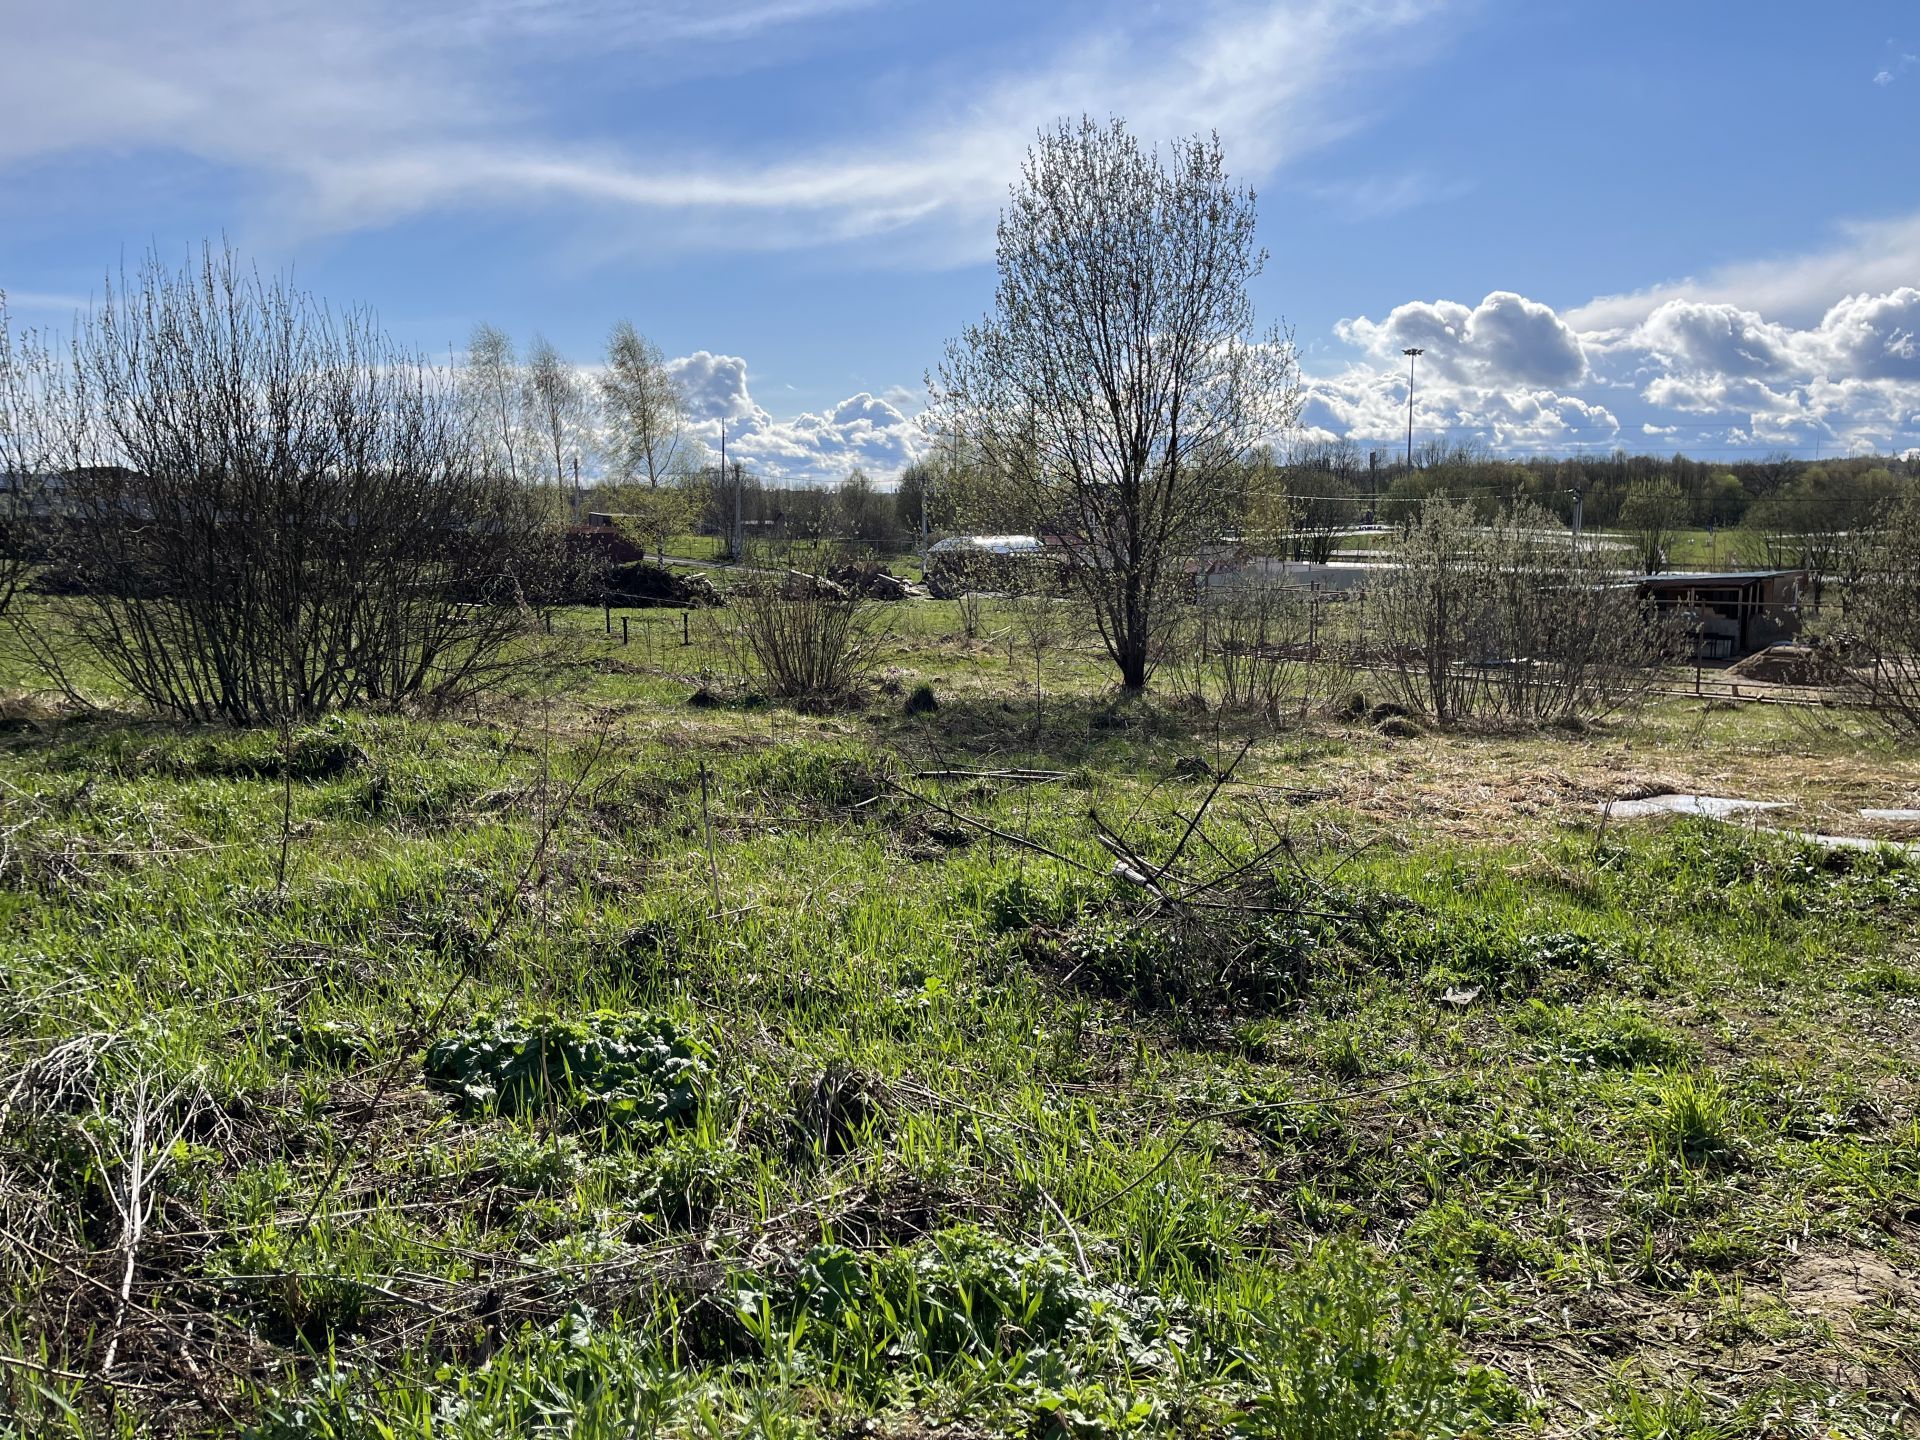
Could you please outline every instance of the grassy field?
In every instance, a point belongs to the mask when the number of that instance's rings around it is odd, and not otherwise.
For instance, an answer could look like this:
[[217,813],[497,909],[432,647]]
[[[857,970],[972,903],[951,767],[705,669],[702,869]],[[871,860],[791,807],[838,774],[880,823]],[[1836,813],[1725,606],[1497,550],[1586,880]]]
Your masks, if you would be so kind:
[[[866,702],[820,715],[727,696],[700,625],[665,612],[565,618],[579,683],[443,722],[347,715],[291,733],[203,730],[15,705],[0,765],[5,966],[0,967],[0,1435],[256,1434],[269,1437],[694,1436],[1889,1436],[1920,1432],[1920,870],[1889,852],[1833,852],[1708,821],[1602,821],[1606,799],[1676,787],[1794,802],[1793,823],[1865,833],[1857,808],[1920,804],[1920,761],[1780,708],[1673,704],[1581,733],[1385,735],[1317,711],[1279,728],[1106,696],[1099,664],[1069,647],[1047,657],[1039,693],[1010,619],[964,639],[951,605],[902,606]],[[903,697],[924,682],[939,709],[910,714]]]
[[[917,580],[921,577],[919,555],[911,544],[880,550],[853,541],[829,540],[822,543],[822,555],[880,559],[893,573]],[[666,543],[666,554],[671,558],[709,564],[727,563],[729,551],[726,541],[721,536],[687,533],[669,537]],[[790,562],[789,554],[795,542],[783,540],[776,542],[756,537],[748,542],[748,565],[782,568]],[[804,550],[806,542],[798,542]]]

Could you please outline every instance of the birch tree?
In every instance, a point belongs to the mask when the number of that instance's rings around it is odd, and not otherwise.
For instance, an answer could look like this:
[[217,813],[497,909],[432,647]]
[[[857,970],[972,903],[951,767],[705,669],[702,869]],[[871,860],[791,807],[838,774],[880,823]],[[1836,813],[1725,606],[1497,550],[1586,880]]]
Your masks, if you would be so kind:
[[536,334],[529,347],[523,382],[526,409],[543,451],[552,461],[555,487],[564,491],[568,485],[568,459],[577,454],[577,437],[586,420],[586,392],[576,371],[547,340]]
[[483,321],[472,332],[460,380],[474,433],[508,478],[520,481],[525,381],[511,336]]
[[609,458],[620,479],[645,480],[651,488],[673,473],[682,453],[685,434],[685,397],[658,346],[639,333],[628,320],[616,323],[608,341],[605,371],[600,380],[604,419],[610,433]]

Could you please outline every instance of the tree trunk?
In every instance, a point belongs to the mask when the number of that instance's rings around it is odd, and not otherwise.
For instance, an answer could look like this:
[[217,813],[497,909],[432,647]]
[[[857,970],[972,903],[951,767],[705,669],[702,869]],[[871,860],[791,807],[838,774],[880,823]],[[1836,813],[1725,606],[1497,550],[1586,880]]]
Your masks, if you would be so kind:
[[1122,689],[1129,693],[1139,693],[1146,689],[1148,677],[1148,637],[1144,626],[1130,625],[1126,633],[1120,637],[1116,658],[1121,673]]

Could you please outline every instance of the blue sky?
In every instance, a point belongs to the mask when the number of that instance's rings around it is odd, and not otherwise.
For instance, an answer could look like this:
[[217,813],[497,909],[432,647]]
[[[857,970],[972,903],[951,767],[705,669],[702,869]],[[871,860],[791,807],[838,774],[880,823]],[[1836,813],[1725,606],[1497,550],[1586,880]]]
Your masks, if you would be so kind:
[[806,0],[0,0],[0,279],[18,323],[62,323],[118,262],[220,236],[335,301],[369,303],[403,341],[443,353],[483,318],[591,364],[613,319],[629,317],[673,356],[705,425],[728,415],[738,450],[771,473],[828,478],[857,463],[885,475],[914,453],[921,379],[945,341],[990,302],[993,219],[1034,130],[1065,114],[1123,115],[1147,139],[1217,128],[1237,176],[1256,187],[1270,264],[1256,292],[1264,316],[1291,324],[1304,355],[1311,431],[1394,447],[1404,431],[1404,345],[1424,344],[1418,429],[1515,454],[1628,448],[1732,456],[1920,447],[1920,6],[1902,3],[1538,3],[1510,0],[1135,4]]

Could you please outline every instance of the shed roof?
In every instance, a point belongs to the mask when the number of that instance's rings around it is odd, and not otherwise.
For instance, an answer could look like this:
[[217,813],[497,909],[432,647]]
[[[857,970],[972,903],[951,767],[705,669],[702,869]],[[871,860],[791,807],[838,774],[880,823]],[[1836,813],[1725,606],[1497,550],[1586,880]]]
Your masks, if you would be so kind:
[[1666,572],[1629,577],[1633,582],[1645,585],[1697,585],[1703,587],[1713,585],[1740,584],[1791,577],[1804,578],[1806,572],[1796,569],[1759,569],[1746,571]]
[[953,536],[935,543],[929,547],[930,553],[948,553],[972,550],[1004,555],[1038,552],[1045,549],[1043,542],[1036,537],[1024,535],[978,535],[974,536]]

